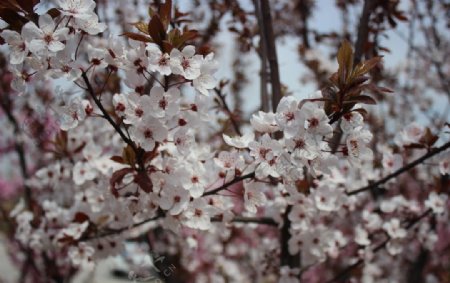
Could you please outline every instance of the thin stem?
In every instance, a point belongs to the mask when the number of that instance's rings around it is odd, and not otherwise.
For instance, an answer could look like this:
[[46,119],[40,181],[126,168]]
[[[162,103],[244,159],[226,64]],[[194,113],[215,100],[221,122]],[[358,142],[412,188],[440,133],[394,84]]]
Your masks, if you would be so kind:
[[86,83],[87,89],[93,100],[104,116],[104,117],[113,127],[116,131],[121,137],[124,142],[131,146],[136,153],[137,149],[135,143],[126,136],[122,130],[119,125],[116,124],[102,104],[101,102],[96,95],[90,83],[86,73],[82,72],[82,77],[85,83]]
[[441,146],[430,151],[426,154],[412,162],[394,172],[379,180],[373,183],[361,188],[347,193],[347,195],[353,195],[366,191],[368,191],[375,188],[404,173],[408,171],[418,165],[422,163],[426,160],[444,151],[449,148],[450,148],[450,142],[447,142],[447,143]]
[[229,182],[224,184],[221,186],[210,191],[206,192],[201,196],[205,197],[203,196],[213,195],[229,187],[230,186],[246,179],[250,179],[255,177],[255,172],[251,172],[253,173],[246,174],[236,178]]
[[13,126],[16,139],[14,146],[19,160],[19,164],[21,173],[23,179],[24,193],[25,202],[27,207],[31,206],[30,205],[31,197],[31,190],[25,183],[29,176],[27,169],[28,168],[25,156],[25,152],[23,142],[21,136],[21,132],[20,127],[16,119],[8,105],[6,105],[1,99],[0,106],[3,110],[7,117],[9,121]]
[[[333,278],[330,280],[326,282],[328,283],[339,282],[346,278],[352,270],[358,267],[364,263],[364,259],[361,259],[349,266]],[[409,222],[404,228],[408,230],[432,212],[431,210],[428,210],[423,213],[414,219]],[[388,235],[387,238],[379,244],[373,248],[373,253],[375,253],[381,250],[388,244],[391,239]]]
[[81,36],[75,51],[75,60],[77,60],[78,52],[79,48],[84,37],[85,33],[83,32]]
[[[278,226],[278,224],[273,218],[265,217],[251,217],[235,216],[231,221],[231,222],[244,223],[252,224],[252,223],[256,224],[260,224],[272,226]],[[214,217],[210,219],[213,222],[220,222],[223,220],[217,217]]]
[[221,91],[217,88],[214,89],[214,90],[221,102],[222,106],[229,117],[235,131],[238,135],[242,135],[238,124],[236,120],[235,121],[234,116],[229,107],[226,101],[225,97]]

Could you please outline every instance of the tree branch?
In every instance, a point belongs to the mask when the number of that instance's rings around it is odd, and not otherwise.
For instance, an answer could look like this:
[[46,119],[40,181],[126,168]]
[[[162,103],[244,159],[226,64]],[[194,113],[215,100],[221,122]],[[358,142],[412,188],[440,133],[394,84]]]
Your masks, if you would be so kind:
[[425,161],[426,160],[444,151],[449,148],[450,148],[450,142],[447,142],[447,143],[441,146],[430,151],[426,154],[412,162],[394,172],[379,180],[373,183],[361,188],[347,193],[347,195],[353,195],[366,191],[373,189],[402,174],[406,172]]
[[[260,110],[266,112],[270,111],[269,99],[269,95],[267,91],[267,85],[268,81],[267,78],[268,74],[267,61],[267,53],[265,39],[265,34],[260,29],[260,34],[259,49],[257,49],[259,57],[261,62],[260,73],[260,95],[261,103]],[[259,18],[261,14],[261,9],[259,0],[253,0],[255,8],[255,12],[259,22]]]
[[[250,217],[236,216],[230,221],[233,222],[243,223],[247,223],[252,224],[250,223],[258,224],[262,224],[272,226],[278,226],[278,224],[273,218],[267,217]],[[217,217],[212,217],[211,220],[213,222],[220,222],[223,220]]]
[[102,104],[101,102],[96,95],[95,91],[93,89],[92,85],[91,85],[87,76],[86,72],[82,72],[82,77],[85,83],[86,83],[87,89],[88,91],[95,103],[102,113],[104,117],[113,127],[116,131],[121,137],[123,141],[129,145],[136,152],[137,152],[137,148],[133,141],[128,138],[124,133],[118,124],[116,124]]
[[225,97],[221,90],[217,88],[214,88],[214,90],[219,98],[222,105],[222,106],[229,117],[230,120],[233,126],[234,131],[239,135],[241,136],[242,135],[240,130],[239,125],[236,120],[225,99]]
[[254,178],[255,176],[255,172],[253,172],[251,173],[237,177],[231,181],[227,183],[226,183],[221,186],[210,191],[204,192],[204,195],[203,193],[202,197],[210,195],[213,195],[229,187],[230,186],[246,179]]
[[358,35],[355,44],[354,65],[358,64],[361,60],[364,53],[365,46],[368,39],[369,29],[370,17],[372,12],[377,4],[377,0],[365,0],[364,3],[363,8],[358,27]]
[[[328,283],[338,282],[342,280],[347,278],[350,272],[354,269],[360,266],[364,263],[364,259],[361,259],[346,268],[336,276],[327,282]],[[432,211],[429,209],[414,219],[409,222],[404,228],[408,230],[424,218],[429,215]],[[391,239],[388,235],[387,238],[373,249],[373,253],[375,253],[383,249],[388,244]]]
[[272,108],[274,112],[275,112],[279,102],[282,97],[281,87],[276,49],[275,38],[273,30],[271,13],[269,1],[267,0],[256,0],[260,2],[261,13],[257,17],[260,28],[261,39],[262,39],[265,45],[267,52],[267,58],[269,62],[270,72],[270,76],[272,92]]
[[3,98],[0,102],[0,106],[6,115],[9,121],[13,126],[16,139],[14,143],[14,147],[19,160],[19,164],[23,180],[24,194],[25,203],[28,208],[30,206],[31,196],[31,189],[26,185],[26,181],[29,177],[27,169],[27,164],[25,156],[25,152],[19,124],[18,123],[9,106],[11,106],[6,104]]

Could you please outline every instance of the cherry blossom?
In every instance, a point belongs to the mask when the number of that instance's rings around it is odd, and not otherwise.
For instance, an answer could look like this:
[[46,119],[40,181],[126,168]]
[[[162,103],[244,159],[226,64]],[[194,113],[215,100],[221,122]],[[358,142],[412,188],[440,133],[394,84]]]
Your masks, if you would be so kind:
[[86,114],[85,107],[83,104],[81,99],[77,98],[72,98],[68,103],[68,104],[62,107],[59,113],[60,121],[60,128],[63,130],[68,130],[78,126],[78,124],[86,118]]
[[159,86],[154,86],[151,90],[150,94],[150,98],[149,102],[154,112],[152,114],[156,117],[164,117],[168,118],[172,117],[177,114],[179,110],[179,106],[178,101],[180,97],[180,93],[178,88],[171,88],[165,92],[163,88]]
[[212,206],[208,205],[204,199],[200,198],[196,199],[189,204],[189,206],[184,213],[184,215],[186,218],[186,224],[187,226],[195,229],[206,230],[211,227],[211,223],[210,218],[214,215],[215,210]]
[[39,17],[39,28],[32,22],[27,23],[22,30],[22,34],[24,34],[26,40],[27,40],[30,51],[38,55],[45,55],[49,52],[55,52],[63,50],[65,48],[65,44],[61,42],[66,39],[69,29],[65,27],[61,27],[57,26],[50,15],[44,14]]
[[166,53],[162,53],[160,49],[157,46],[153,45],[148,45],[146,48],[149,54],[149,67],[152,72],[158,71],[161,75],[169,76],[172,72],[170,61],[170,55]]
[[57,3],[61,9],[62,13],[65,15],[70,16],[76,19],[87,19],[95,15],[94,13],[94,9],[96,5],[94,1],[92,0],[56,0]]
[[434,213],[439,214],[441,214],[445,212],[445,206],[447,202],[448,196],[444,194],[438,194],[435,192],[431,192],[428,197],[428,198],[424,203],[427,208],[431,209]]
[[257,206],[261,206],[264,205],[267,200],[265,195],[263,191],[261,191],[261,187],[257,187],[259,186],[253,182],[245,182],[244,185],[245,190],[244,194],[245,206],[246,210],[252,213],[256,213],[257,211]]
[[231,137],[225,134],[222,135],[225,142],[227,144],[236,148],[240,148],[240,149],[249,147],[248,146],[249,142],[253,141],[255,136],[254,133],[250,132],[251,133],[244,134],[243,136],[239,136]]
[[202,59],[200,55],[195,55],[195,47],[191,45],[184,47],[182,51],[180,51],[177,49],[173,49],[170,54],[170,65],[173,73],[181,75],[189,80],[193,80],[198,78],[201,74],[201,61]]
[[[408,275],[398,275],[396,270],[409,269],[425,251],[428,257],[442,253],[448,245],[448,195],[445,191],[449,168],[445,118],[421,120],[417,112],[422,108],[433,108],[427,99],[415,96],[408,102],[399,95],[395,98],[377,83],[398,84],[395,79],[385,77],[381,59],[369,55],[386,52],[375,41],[364,54],[353,51],[348,41],[337,51],[334,40],[329,51],[337,66],[323,56],[317,58],[305,43],[299,50],[304,67],[310,68],[322,89],[305,99],[284,74],[280,79],[273,69],[278,57],[270,49],[267,41],[299,30],[293,21],[290,29],[275,28],[271,37],[266,38],[258,10],[233,6],[210,5],[212,18],[205,17],[201,8],[184,14],[183,9],[166,0],[135,10],[129,7],[143,7],[143,3],[121,3],[88,0],[58,0],[32,7],[17,0],[18,13],[11,8],[12,17],[20,20],[4,27],[1,34],[9,57],[0,68],[0,124],[4,130],[0,139],[0,183],[14,193],[4,207],[9,234],[10,253],[19,255],[14,260],[26,271],[22,280],[31,282],[48,270],[48,263],[58,267],[57,275],[45,274],[45,280],[70,281],[76,272],[92,268],[108,256],[118,256],[131,265],[141,257],[151,264],[152,271],[162,271],[156,261],[168,258],[167,266],[176,265],[172,281],[201,282],[329,282],[334,277],[351,282],[407,282]],[[226,78],[224,60],[228,60],[219,43],[211,40],[222,29],[221,18],[230,18],[228,30],[239,35],[233,72],[235,77]],[[253,82],[255,72],[246,66],[244,52],[262,58],[260,84],[261,102],[256,94],[243,95],[247,90],[244,82]],[[273,9],[275,27],[285,26],[290,20],[286,6],[271,4]],[[434,257],[421,266],[422,278],[444,270]],[[395,111],[411,100],[418,103],[414,109],[403,109],[399,120]],[[369,16],[369,39],[386,31],[373,29]],[[438,72],[440,62],[429,62],[425,65]],[[249,99],[263,104],[252,107],[241,104]],[[393,20],[403,15],[393,3]],[[347,38],[359,42],[359,38],[336,34],[335,39]],[[430,80],[429,89],[445,85]],[[321,36],[314,28],[306,34]],[[209,27],[202,32],[204,18]],[[379,103],[376,109],[366,104]],[[415,85],[420,93],[425,88]],[[445,54],[433,54],[442,59]]]
[[130,134],[137,142],[142,148],[148,151],[153,150],[155,146],[156,142],[161,142],[168,137],[168,131],[162,123],[158,120],[151,116],[145,117],[134,126],[130,129]]
[[175,187],[173,188],[169,188],[162,190],[161,195],[160,205],[162,209],[169,210],[171,215],[176,215],[180,214],[184,210],[185,210],[189,203],[189,192],[183,188],[179,187]]
[[[24,35],[23,33],[22,35],[14,31],[8,30],[3,30],[0,35],[9,45],[11,49],[10,56],[10,63],[14,65],[23,63],[24,60],[28,52],[28,45],[26,41],[24,39]],[[23,30],[25,34],[26,30]]]

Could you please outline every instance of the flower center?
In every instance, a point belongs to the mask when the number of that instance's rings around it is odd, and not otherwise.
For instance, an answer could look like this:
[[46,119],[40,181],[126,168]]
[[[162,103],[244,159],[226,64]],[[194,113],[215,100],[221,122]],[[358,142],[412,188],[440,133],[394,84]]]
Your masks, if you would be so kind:
[[138,108],[136,108],[135,113],[136,116],[138,117],[142,117],[144,113],[144,111],[142,109]]
[[159,103],[159,107],[163,109],[164,110],[165,110],[168,104],[165,98],[164,98],[160,100]]
[[144,132],[144,137],[147,139],[151,139],[153,137],[153,133],[150,129],[146,129]]
[[189,60],[188,60],[184,58],[181,63],[182,68],[185,70],[190,67],[190,63]]
[[53,36],[50,34],[48,34],[44,36],[44,41],[48,44],[50,44],[53,40]]
[[309,124],[310,128],[314,128],[318,126],[319,124],[319,120],[316,118],[312,118],[308,120],[309,122]]

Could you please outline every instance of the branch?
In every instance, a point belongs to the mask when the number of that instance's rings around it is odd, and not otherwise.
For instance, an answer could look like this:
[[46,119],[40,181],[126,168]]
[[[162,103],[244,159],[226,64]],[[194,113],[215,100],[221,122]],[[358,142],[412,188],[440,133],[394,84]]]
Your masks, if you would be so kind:
[[102,104],[101,102],[96,95],[95,91],[93,89],[92,85],[91,85],[87,76],[86,72],[82,72],[82,77],[85,83],[86,83],[87,89],[89,93],[93,99],[95,103],[102,113],[105,119],[113,126],[117,133],[121,136],[122,140],[130,146],[136,152],[137,152],[137,148],[133,141],[128,138],[124,133],[120,127],[120,126],[116,124]]
[[[365,0],[358,27],[358,33],[357,38],[355,44],[354,61],[354,65],[357,65],[361,60],[362,56],[364,52],[364,48],[368,38],[369,28],[369,22],[370,16],[376,4],[377,0]],[[331,150],[332,153],[336,153],[342,138],[343,132],[338,132],[332,137]],[[332,124],[336,122],[342,118],[343,114],[339,113],[333,116],[329,123]],[[337,128],[341,127],[340,126],[340,120],[337,124]]]
[[[118,229],[112,229],[108,230],[104,233],[97,235],[89,237],[83,237],[78,241],[86,241],[105,237],[114,235],[119,234],[132,228],[136,228],[154,221],[160,219],[165,216],[164,212],[160,212],[157,216],[150,218],[134,224],[130,227],[126,227]],[[230,222],[243,223],[249,223],[260,224],[278,227],[278,223],[272,218],[268,217],[251,217],[235,216]],[[211,217],[211,222],[222,222],[222,219],[218,217]]]
[[[265,36],[261,29],[259,34],[261,34],[259,44],[259,49],[256,49],[261,61],[260,76],[260,95],[261,103],[260,110],[266,112],[270,111],[269,99],[269,95],[267,91],[267,82],[268,82],[267,78],[268,74],[267,61],[267,53],[266,46],[264,38]],[[261,13],[260,3],[259,0],[253,0],[255,8],[255,12],[259,22],[259,18]]]
[[394,172],[379,180],[374,183],[373,183],[361,188],[347,193],[347,195],[353,195],[366,191],[373,189],[386,182],[406,172],[425,161],[426,160],[444,151],[449,148],[450,148],[450,142],[447,142],[447,143],[441,146],[430,151],[426,154],[412,162]]
[[26,185],[26,181],[29,176],[27,170],[27,164],[25,156],[25,152],[23,142],[22,140],[20,127],[18,123],[9,106],[5,104],[6,100],[5,102],[2,98],[0,101],[0,106],[6,115],[9,121],[13,126],[16,139],[14,144],[15,150],[19,160],[19,164],[23,181],[24,193],[25,203],[28,208],[30,206],[31,196],[31,189]]
[[108,230],[104,233],[93,236],[87,237],[83,237],[78,240],[81,242],[96,239],[114,235],[119,234],[132,228],[136,228],[138,227],[157,220],[164,216],[164,215],[165,214],[161,213],[156,216],[142,221],[134,224],[131,226],[126,227],[118,229],[110,229]]
[[355,45],[354,63],[355,65],[359,63],[364,53],[364,49],[368,38],[369,30],[369,24],[370,16],[375,7],[377,3],[377,0],[364,0],[363,10],[360,19],[358,27],[358,36]]
[[[363,259],[358,260],[358,261],[351,265],[346,268],[336,276],[327,282],[328,283],[338,282],[347,277],[352,270],[358,267],[364,263]],[[408,230],[409,229],[413,227],[414,225],[427,216],[433,211],[429,209],[414,219],[409,222],[404,228]],[[388,235],[387,238],[373,249],[373,253],[375,253],[381,250],[388,244],[391,239]]]
[[[272,226],[278,226],[278,224],[273,218],[267,217],[250,217],[236,216],[230,221],[232,222],[245,223],[250,223],[267,225]],[[212,217],[211,220],[213,222],[220,222],[223,220],[218,217]]]
[[222,106],[229,117],[230,120],[236,133],[241,136],[242,135],[238,124],[234,117],[234,115],[230,109],[225,99],[225,97],[221,90],[217,88],[214,88],[214,90],[219,98],[222,104]]
[[261,38],[264,42],[267,52],[267,58],[269,62],[270,72],[271,85],[272,89],[272,108],[274,113],[282,96],[281,87],[277,57],[275,38],[273,30],[271,13],[269,1],[267,0],[256,0],[260,2],[261,13],[257,17],[260,28]]
[[253,172],[248,174],[240,176],[227,183],[226,183],[219,187],[210,191],[206,192],[202,195],[202,197],[210,195],[213,195],[220,191],[225,189],[232,185],[237,183],[246,179],[253,178],[255,177],[255,172]]

